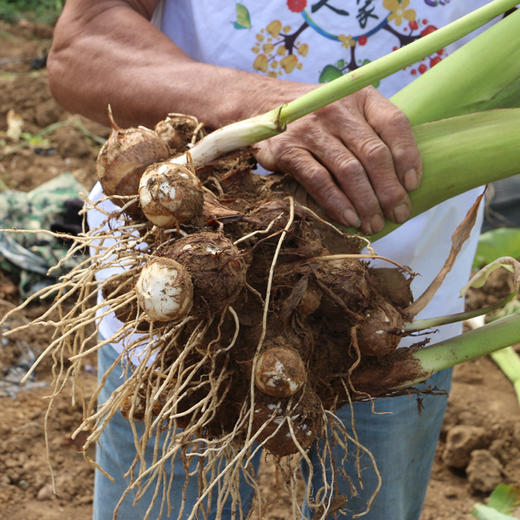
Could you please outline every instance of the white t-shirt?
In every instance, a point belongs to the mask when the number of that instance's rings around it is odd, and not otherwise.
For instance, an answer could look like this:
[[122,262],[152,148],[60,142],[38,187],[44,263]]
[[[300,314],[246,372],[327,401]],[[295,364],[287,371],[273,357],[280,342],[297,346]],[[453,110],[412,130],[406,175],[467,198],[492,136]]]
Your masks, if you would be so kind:
[[[277,78],[318,84],[354,69],[420,37],[485,4],[487,0],[353,0],[346,1],[336,0],[266,0],[262,2],[251,0],[221,2],[214,0],[165,0],[157,6],[152,22],[192,58],[198,61],[269,75]],[[451,246],[451,236],[483,189],[476,189],[449,200],[412,219],[390,234],[372,244],[376,252],[410,267],[420,274],[412,283],[413,297],[418,297],[431,282],[446,260]],[[451,271],[430,304],[419,314],[418,318],[450,314],[463,310],[464,302],[458,293],[469,277],[482,219],[481,211],[473,233],[462,249]],[[389,97],[446,56],[459,42],[379,82],[378,89]],[[122,325],[113,315],[102,319],[99,332],[107,339]],[[432,343],[461,333],[460,323],[442,326],[432,337]],[[99,223],[100,214],[90,213],[91,227]],[[97,184],[90,196],[96,201],[102,194]],[[415,342],[414,338],[405,338],[400,345],[405,346]]]

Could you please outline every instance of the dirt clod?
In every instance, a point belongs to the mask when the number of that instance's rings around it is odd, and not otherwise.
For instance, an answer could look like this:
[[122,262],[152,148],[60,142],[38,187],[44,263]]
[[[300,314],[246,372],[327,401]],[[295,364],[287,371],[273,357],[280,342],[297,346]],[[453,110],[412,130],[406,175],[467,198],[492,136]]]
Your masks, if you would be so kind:
[[464,469],[470,461],[472,451],[486,446],[488,439],[487,433],[485,429],[480,427],[474,426],[459,425],[451,428],[448,432],[445,448],[443,454],[443,462],[450,467]]
[[500,462],[487,450],[474,450],[471,454],[469,463],[466,469],[467,476],[470,487],[474,492],[483,493],[490,493],[502,481],[502,468]]

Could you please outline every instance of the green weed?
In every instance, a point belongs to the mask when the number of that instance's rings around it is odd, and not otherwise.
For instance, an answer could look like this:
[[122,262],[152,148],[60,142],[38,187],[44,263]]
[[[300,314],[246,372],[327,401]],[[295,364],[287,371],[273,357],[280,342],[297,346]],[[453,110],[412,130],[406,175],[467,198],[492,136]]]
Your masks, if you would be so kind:
[[27,18],[34,21],[42,23],[54,23],[61,12],[65,0],[0,0],[0,19],[10,23],[15,23],[21,18]]

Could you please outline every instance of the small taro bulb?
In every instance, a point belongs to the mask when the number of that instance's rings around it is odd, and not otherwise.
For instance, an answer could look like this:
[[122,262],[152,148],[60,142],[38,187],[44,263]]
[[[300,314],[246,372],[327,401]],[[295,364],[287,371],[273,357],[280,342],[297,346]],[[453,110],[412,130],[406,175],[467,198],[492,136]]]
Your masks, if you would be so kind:
[[194,286],[194,292],[196,300],[203,305],[197,305],[197,309],[201,309],[208,305],[213,312],[218,311],[234,301],[245,285],[248,266],[247,261],[230,239],[218,232],[198,232],[178,239],[164,251],[164,256],[174,259],[184,266],[190,272]]
[[203,203],[203,191],[199,178],[187,167],[166,162],[149,166],[142,176],[139,187],[140,206],[147,219],[158,227],[169,228],[188,222],[202,213]]
[[276,397],[288,397],[293,395],[299,391],[305,383],[307,378],[304,364],[300,356],[296,350],[288,347],[272,347],[265,350],[260,354],[255,367],[255,386],[265,394]]
[[[112,127],[111,135],[103,145],[98,155],[96,165],[97,176],[103,188],[104,193],[109,197],[116,196],[128,196],[137,195],[140,177],[147,166],[153,163],[162,161],[167,159],[169,155],[169,148],[154,131],[142,126],[135,128],[122,129],[117,126],[109,109],[109,116]],[[127,202],[122,200],[117,201],[117,197],[113,201],[120,206]]]
[[194,116],[171,113],[164,120],[160,121],[155,125],[154,130],[168,146],[170,150],[170,155],[175,155],[187,151],[194,137],[199,138],[203,136],[202,126]]
[[361,353],[368,356],[383,356],[391,353],[396,349],[402,338],[403,318],[401,314],[393,305],[382,298],[377,298],[370,309],[365,313],[365,320],[359,323],[356,332],[358,346]]
[[150,321],[176,321],[181,319],[190,312],[193,300],[193,288],[191,278],[184,267],[173,259],[162,257],[152,259],[144,266],[136,283],[135,289],[137,294],[137,301],[139,306],[144,312]]

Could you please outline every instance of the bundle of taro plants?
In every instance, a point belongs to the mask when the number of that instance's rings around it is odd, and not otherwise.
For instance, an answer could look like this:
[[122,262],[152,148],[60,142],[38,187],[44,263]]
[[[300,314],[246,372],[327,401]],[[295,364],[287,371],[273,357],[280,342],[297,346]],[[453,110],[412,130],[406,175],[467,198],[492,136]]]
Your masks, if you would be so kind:
[[[374,267],[371,260],[380,259],[366,238],[331,223],[282,176],[256,176],[250,145],[283,130],[293,120],[398,70],[448,44],[515,5],[514,1],[496,0],[459,21],[269,113],[207,134],[196,118],[173,113],[153,128],[119,128],[112,117],[112,134],[99,153],[97,167],[105,198],[86,202],[86,209],[98,213],[100,225],[79,236],[70,254],[90,246],[92,257],[39,296],[57,293],[52,307],[34,323],[49,323],[49,316],[59,313],[54,340],[39,359],[52,354],[55,364],[54,398],[71,379],[79,386],[83,364],[89,355],[110,343],[123,345],[117,361],[126,375],[110,398],[96,408],[96,397],[109,374],[104,374],[97,392],[89,399],[83,398],[84,420],[75,433],[88,431],[84,450],[96,442],[110,418],[119,410],[133,426],[143,422],[144,434],[135,437],[136,461],[129,469],[130,485],[138,500],[150,486],[155,486],[155,500],[174,515],[182,515],[184,506],[168,502],[169,481],[165,470],[176,458],[197,471],[186,472],[186,478],[198,479],[200,495],[188,517],[197,519],[218,496],[219,513],[228,498],[240,508],[239,481],[244,478],[260,493],[251,459],[262,447],[273,455],[292,490],[300,471],[288,455],[306,459],[308,450],[318,438],[321,465],[331,467],[331,443],[340,443],[346,451],[358,446],[334,412],[355,401],[395,393],[429,377],[434,371],[520,341],[518,316],[509,317],[467,335],[426,348],[396,349],[403,336],[466,316],[414,323],[414,318],[442,282],[475,221],[478,200],[454,236],[452,250],[441,273],[425,294],[414,301],[409,284],[416,274],[386,258],[387,267]],[[520,72],[520,13],[512,13],[392,98],[409,115],[423,160],[424,177],[421,189],[411,195],[414,215],[471,188],[520,172],[520,109],[502,107],[518,105]],[[323,487],[305,500],[320,519],[333,512],[333,484],[323,481]],[[99,339],[96,328],[99,319],[114,313],[121,326],[111,337]],[[165,442],[156,445],[151,464],[145,464],[144,453],[149,440],[162,435]],[[375,239],[397,227],[390,222]],[[501,261],[518,273],[514,261]],[[357,487],[356,476],[342,475]],[[293,495],[294,511],[301,510]]]

